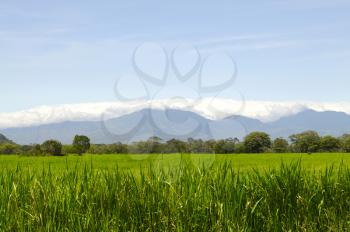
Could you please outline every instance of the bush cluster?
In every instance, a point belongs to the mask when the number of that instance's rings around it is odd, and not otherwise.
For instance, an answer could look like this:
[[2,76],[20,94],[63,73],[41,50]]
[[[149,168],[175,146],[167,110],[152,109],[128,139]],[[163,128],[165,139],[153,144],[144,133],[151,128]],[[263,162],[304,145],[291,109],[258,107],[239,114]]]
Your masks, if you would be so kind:
[[301,133],[292,135],[287,139],[283,138],[279,138],[271,139],[267,133],[261,132],[253,132],[249,134],[241,141],[236,138],[232,138],[217,140],[210,140],[194,139],[190,138],[186,141],[175,139],[164,141],[157,137],[152,137],[145,141],[140,141],[129,144],[124,144],[119,142],[111,144],[90,144],[90,140],[87,136],[80,135],[74,136],[72,145],[62,145],[59,141],[53,140],[46,141],[42,144],[23,145],[19,145],[12,143],[0,143],[0,154],[5,154],[40,155],[52,155],[75,154],[83,155],[83,153],[100,154],[120,154],[135,153],[139,154],[158,153],[212,153],[221,154],[244,153],[284,153],[289,152],[302,153],[325,152],[350,152],[350,134],[345,134],[341,137],[325,136],[320,136],[316,131],[306,131]]
[[0,144],[0,154],[10,155],[11,154],[25,155],[36,156],[61,156],[65,154],[71,154],[75,153],[80,155],[86,152],[90,147],[90,140],[88,137],[81,135],[76,135],[73,140],[73,145],[64,145],[59,141],[51,139],[46,141],[41,144],[24,145],[20,145],[12,143],[5,142]]

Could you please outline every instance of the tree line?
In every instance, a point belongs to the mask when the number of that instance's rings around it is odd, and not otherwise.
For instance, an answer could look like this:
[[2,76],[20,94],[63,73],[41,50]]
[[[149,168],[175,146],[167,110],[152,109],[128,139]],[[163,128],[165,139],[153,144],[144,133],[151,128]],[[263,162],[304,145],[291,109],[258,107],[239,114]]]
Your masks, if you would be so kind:
[[19,145],[5,142],[0,144],[0,154],[10,154],[29,155],[34,156],[76,154],[81,155],[85,153],[96,154],[123,154],[170,153],[203,153],[222,154],[245,153],[284,153],[288,152],[295,153],[334,152],[350,152],[350,134],[345,134],[339,137],[329,136],[320,136],[316,131],[307,131],[300,133],[291,135],[288,139],[281,138],[272,139],[266,132],[253,132],[249,134],[241,141],[236,138],[232,138],[216,140],[206,140],[190,138],[186,141],[175,139],[164,141],[157,137],[152,137],[147,140],[135,142],[128,144],[118,142],[111,144],[90,144],[90,140],[87,136],[79,135],[75,136],[71,145],[62,145],[58,140],[48,140],[41,144],[23,145]]

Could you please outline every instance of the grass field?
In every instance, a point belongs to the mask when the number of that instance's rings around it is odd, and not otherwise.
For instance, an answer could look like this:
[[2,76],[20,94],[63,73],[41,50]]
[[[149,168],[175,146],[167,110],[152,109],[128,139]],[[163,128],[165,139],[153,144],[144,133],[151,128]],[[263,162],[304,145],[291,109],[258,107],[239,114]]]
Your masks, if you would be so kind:
[[0,156],[0,231],[346,231],[350,229],[350,171],[348,167],[350,159],[348,154],[260,154],[222,155],[174,155],[118,155],[50,157],[32,157]]
[[204,166],[217,165],[223,162],[229,162],[232,167],[240,171],[251,171],[252,169],[263,170],[280,166],[281,162],[288,163],[300,160],[303,167],[309,170],[320,170],[330,165],[337,166],[341,163],[350,164],[350,154],[346,153],[317,153],[309,155],[307,154],[285,153],[287,154],[234,154],[230,155],[206,154],[169,154],[133,155],[129,154],[125,155],[85,155],[81,157],[77,156],[53,157],[32,157],[10,156],[0,155],[0,168],[15,168],[19,166],[38,170],[49,167],[53,170],[58,170],[73,169],[77,166],[92,166],[93,169],[113,169],[117,167],[120,169],[132,170],[139,171],[140,167],[149,167],[149,166],[166,168],[178,166],[182,161],[188,161],[197,166],[206,165]]

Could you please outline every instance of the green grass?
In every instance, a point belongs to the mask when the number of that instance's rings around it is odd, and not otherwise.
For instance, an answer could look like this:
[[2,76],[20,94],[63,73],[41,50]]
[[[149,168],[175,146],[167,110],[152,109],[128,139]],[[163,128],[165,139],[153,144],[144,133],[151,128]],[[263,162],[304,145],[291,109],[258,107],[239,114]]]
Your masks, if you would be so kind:
[[30,157],[10,156],[0,155],[0,168],[15,168],[18,166],[39,170],[50,166],[52,170],[62,170],[76,168],[76,166],[91,166],[95,169],[113,169],[118,166],[119,169],[125,169],[138,171],[140,167],[149,167],[150,164],[164,168],[172,167],[176,167],[181,161],[186,160],[191,162],[195,165],[200,165],[203,163],[208,166],[213,164],[216,165],[226,161],[230,162],[234,168],[243,171],[251,171],[252,169],[265,170],[279,166],[281,162],[288,163],[300,160],[304,168],[311,170],[319,170],[331,165],[337,166],[342,162],[345,164],[350,164],[350,154],[346,153],[316,153],[311,155],[305,154],[287,153],[289,154],[234,154],[230,155],[200,154],[175,154],[129,155],[85,155],[81,157],[77,156],[53,157]]
[[303,155],[299,154],[219,155],[177,155],[142,155],[119,155],[51,157],[32,157],[0,156],[0,231],[346,231],[350,229],[350,181],[349,158],[347,154],[323,154]]

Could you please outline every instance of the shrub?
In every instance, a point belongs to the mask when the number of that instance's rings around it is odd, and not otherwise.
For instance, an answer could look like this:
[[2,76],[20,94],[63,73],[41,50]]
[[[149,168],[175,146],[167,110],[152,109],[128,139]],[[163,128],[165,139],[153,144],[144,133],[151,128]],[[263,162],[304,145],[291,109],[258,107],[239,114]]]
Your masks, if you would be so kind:
[[13,154],[18,154],[20,153],[20,149],[19,146],[11,143],[5,143],[0,145],[0,154],[4,154],[8,155]]
[[50,155],[57,156],[62,155],[62,145],[59,141],[53,140],[48,140],[44,142],[40,147],[42,151],[45,155]]

